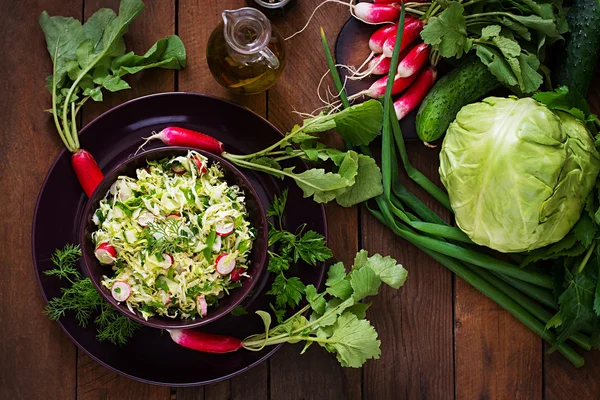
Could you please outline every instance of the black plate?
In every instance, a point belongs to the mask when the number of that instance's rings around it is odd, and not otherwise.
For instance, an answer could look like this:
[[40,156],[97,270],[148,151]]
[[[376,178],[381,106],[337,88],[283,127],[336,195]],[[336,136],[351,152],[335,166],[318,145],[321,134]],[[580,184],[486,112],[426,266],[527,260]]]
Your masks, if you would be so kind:
[[[194,93],[165,93],[135,99],[114,108],[95,119],[81,131],[81,147],[91,152],[103,171],[110,171],[136,151],[142,139],[170,124],[203,132],[220,139],[231,153],[251,153],[266,147],[281,138],[282,134],[270,123],[247,109],[221,99]],[[76,345],[101,364],[125,376],[148,383],[172,386],[190,386],[206,384],[229,378],[251,368],[268,358],[278,347],[269,348],[259,352],[240,351],[222,355],[214,355],[196,352],[179,346],[172,342],[167,332],[147,327],[143,328],[123,347],[97,341],[95,327],[80,328],[72,314],[60,319],[59,324]],[[71,166],[69,153],[63,150],[53,164],[42,186],[34,214],[32,243],[34,266],[44,300],[59,296],[63,283],[58,278],[45,276],[42,272],[52,268],[50,256],[54,250],[68,243],[77,243],[77,231],[87,199],[80,187]],[[300,190],[294,184],[250,171],[242,171],[256,190],[265,208],[274,196],[289,186],[288,212],[284,221],[284,228],[292,231],[305,222],[308,228],[326,235],[326,224],[324,208],[310,199],[304,199]],[[256,286],[254,293],[242,303],[249,311],[248,315],[238,317],[226,316],[203,328],[204,331],[235,336],[239,338],[261,332],[262,321],[252,313],[258,309],[269,310],[268,303],[274,299],[264,294],[272,281],[270,274],[265,274]],[[290,275],[297,275],[307,284],[313,284],[318,287],[323,278],[324,266],[314,267],[300,264],[290,270]],[[153,142],[146,148],[163,147],[162,142]],[[299,171],[307,168],[301,161],[294,164]]]

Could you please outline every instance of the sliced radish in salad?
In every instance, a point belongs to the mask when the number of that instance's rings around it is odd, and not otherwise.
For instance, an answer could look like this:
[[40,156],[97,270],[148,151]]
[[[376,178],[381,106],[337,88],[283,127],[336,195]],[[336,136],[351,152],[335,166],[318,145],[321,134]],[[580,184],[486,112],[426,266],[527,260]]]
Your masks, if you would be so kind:
[[222,237],[227,236],[233,232],[234,228],[234,221],[232,217],[225,217],[223,220],[217,223],[215,228],[217,235],[222,236]]
[[166,291],[161,291],[160,294],[161,299],[163,304],[165,305],[169,305],[172,299],[168,292],[164,292]]
[[205,173],[208,172],[207,168],[204,162],[197,156],[196,156],[192,158],[192,159],[197,169],[197,170],[200,175]]
[[130,285],[126,282],[121,281],[117,281],[112,285],[111,293],[114,299],[119,302],[123,302],[127,300],[130,296],[132,291]]
[[154,255],[152,262],[158,266],[164,269],[168,269],[173,265],[174,261],[173,257],[170,254],[164,253],[162,255],[162,260],[158,260]]
[[216,271],[221,275],[225,275],[230,274],[234,270],[236,265],[235,258],[229,257],[229,253],[223,253],[216,258],[215,267]]
[[205,297],[200,295],[200,296],[197,297],[197,310],[203,317],[207,315],[207,311],[208,307]]
[[95,251],[95,257],[99,260],[101,264],[109,265],[113,264],[116,258],[117,254],[116,249],[111,245],[105,242],[98,245]]
[[137,219],[138,223],[143,227],[145,227],[154,222],[155,218],[154,214],[148,211],[145,211],[141,212]]
[[168,220],[180,220],[182,218],[180,214],[176,213],[171,213],[173,214],[169,214],[166,218]]
[[180,175],[184,174],[186,171],[185,167],[183,165],[179,164],[176,164],[172,165],[171,169],[173,173]]
[[237,267],[232,271],[230,279],[234,282],[238,281],[241,279],[241,275],[244,271],[244,269],[240,267]]

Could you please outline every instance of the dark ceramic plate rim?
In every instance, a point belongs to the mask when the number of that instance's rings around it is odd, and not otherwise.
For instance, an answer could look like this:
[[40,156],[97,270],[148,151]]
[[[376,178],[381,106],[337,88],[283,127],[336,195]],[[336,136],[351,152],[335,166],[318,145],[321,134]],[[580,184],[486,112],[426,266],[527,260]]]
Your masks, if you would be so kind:
[[[243,297],[223,308],[213,308],[220,313],[205,318],[201,318],[194,322],[187,323],[181,319],[171,320],[161,317],[152,317],[146,320],[136,313],[132,315],[127,308],[117,305],[115,300],[111,298],[110,291],[102,286],[90,272],[92,268],[88,262],[89,257],[83,250],[89,240],[85,235],[85,229],[92,212],[90,199],[102,198],[106,195],[98,192],[106,178],[118,179],[114,174],[129,163],[148,157],[155,157],[155,153],[162,152],[185,152],[195,149],[181,146],[170,146],[150,149],[127,158],[105,174],[105,177],[86,202],[80,223],[78,237],[82,251],[82,268],[84,273],[92,282],[102,297],[118,311],[122,314],[141,324],[157,329],[193,329],[212,323],[225,316],[237,306],[244,301]],[[227,160],[215,154],[201,150],[195,150],[200,154],[226,167],[243,182],[255,202],[259,204],[259,217],[263,224],[264,228],[261,236],[264,243],[268,243],[268,222],[258,194],[251,183],[237,167]],[[267,260],[266,246],[265,252],[259,256],[259,262],[253,266],[253,273],[259,272],[258,277],[266,271],[265,265]],[[259,283],[260,278],[250,280],[249,286],[244,287],[244,292],[248,293]],[[163,322],[172,322],[172,325],[163,325]]]
[[[283,344],[276,345],[273,349],[255,362],[233,373],[217,378],[202,382],[188,383],[176,383],[160,382],[142,378],[123,372],[99,359],[91,353],[73,337],[60,320],[55,321],[74,344],[91,358],[95,361],[107,368],[121,375],[140,382],[161,386],[174,387],[186,387],[206,385],[215,383],[226,380],[245,372],[260,364],[272,356]],[[129,104],[149,98],[161,97],[178,96],[182,95],[206,97],[218,101],[226,103],[245,112],[250,112],[254,114],[264,122],[282,135],[279,129],[277,128],[269,121],[245,107],[230,101],[211,95],[193,92],[163,92],[135,98],[118,105],[108,110],[97,117],[80,130],[79,135],[81,136],[85,134],[90,126],[113,111],[121,108]],[[50,167],[42,183],[36,202],[32,224],[32,255],[34,271],[40,292],[46,304],[48,304],[48,299],[44,291],[37,266],[38,262],[35,252],[36,245],[35,234],[35,229],[41,197],[44,190],[50,177],[50,173],[56,166],[67,150],[66,148],[61,150]],[[325,209],[322,203],[320,206],[324,229],[323,233],[326,239],[328,238],[327,222]],[[322,283],[325,271],[322,267],[318,283]]]

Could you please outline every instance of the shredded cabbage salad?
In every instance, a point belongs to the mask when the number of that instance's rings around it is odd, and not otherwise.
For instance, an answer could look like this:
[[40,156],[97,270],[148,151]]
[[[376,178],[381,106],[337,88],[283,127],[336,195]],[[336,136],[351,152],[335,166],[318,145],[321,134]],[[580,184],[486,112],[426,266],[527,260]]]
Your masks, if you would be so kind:
[[[246,270],[255,232],[247,218],[244,193],[238,186],[230,186],[224,179],[223,171],[216,162],[209,166],[207,158],[194,151],[189,151],[186,156],[147,162],[147,167],[136,170],[137,177],[119,176],[94,213],[93,220],[99,229],[91,235],[95,246],[108,244],[117,251],[112,263],[113,275],[103,277],[102,285],[112,291],[114,296],[128,284],[131,292],[124,301],[131,312],[139,312],[144,319],[156,315],[171,318],[192,319],[206,315],[206,307],[214,305],[232,289],[241,286],[241,279],[248,277]],[[223,275],[217,265],[226,267],[225,272],[233,266],[233,270]]]

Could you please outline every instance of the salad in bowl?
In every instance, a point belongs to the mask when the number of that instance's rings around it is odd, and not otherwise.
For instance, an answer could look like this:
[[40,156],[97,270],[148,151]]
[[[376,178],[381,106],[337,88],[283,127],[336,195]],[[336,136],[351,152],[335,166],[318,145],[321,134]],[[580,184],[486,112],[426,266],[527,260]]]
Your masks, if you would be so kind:
[[[212,310],[238,290],[247,289],[257,271],[250,270],[258,258],[264,265],[264,257],[251,257],[256,250],[255,243],[259,235],[266,235],[264,211],[260,205],[253,204],[252,211],[259,214],[259,228],[253,224],[247,203],[250,185],[233,184],[226,176],[226,169],[231,176],[232,166],[223,167],[227,161],[215,160],[216,156],[189,150],[170,157],[154,157],[131,169],[131,174],[116,174],[108,189],[99,187],[88,204],[91,220],[86,223],[87,241],[93,247],[94,263],[101,273],[91,273],[92,280],[113,303],[146,322],[155,319],[201,321],[212,315]],[[253,203],[259,202],[254,191],[250,197]],[[261,237],[260,244],[266,244],[266,237]]]

